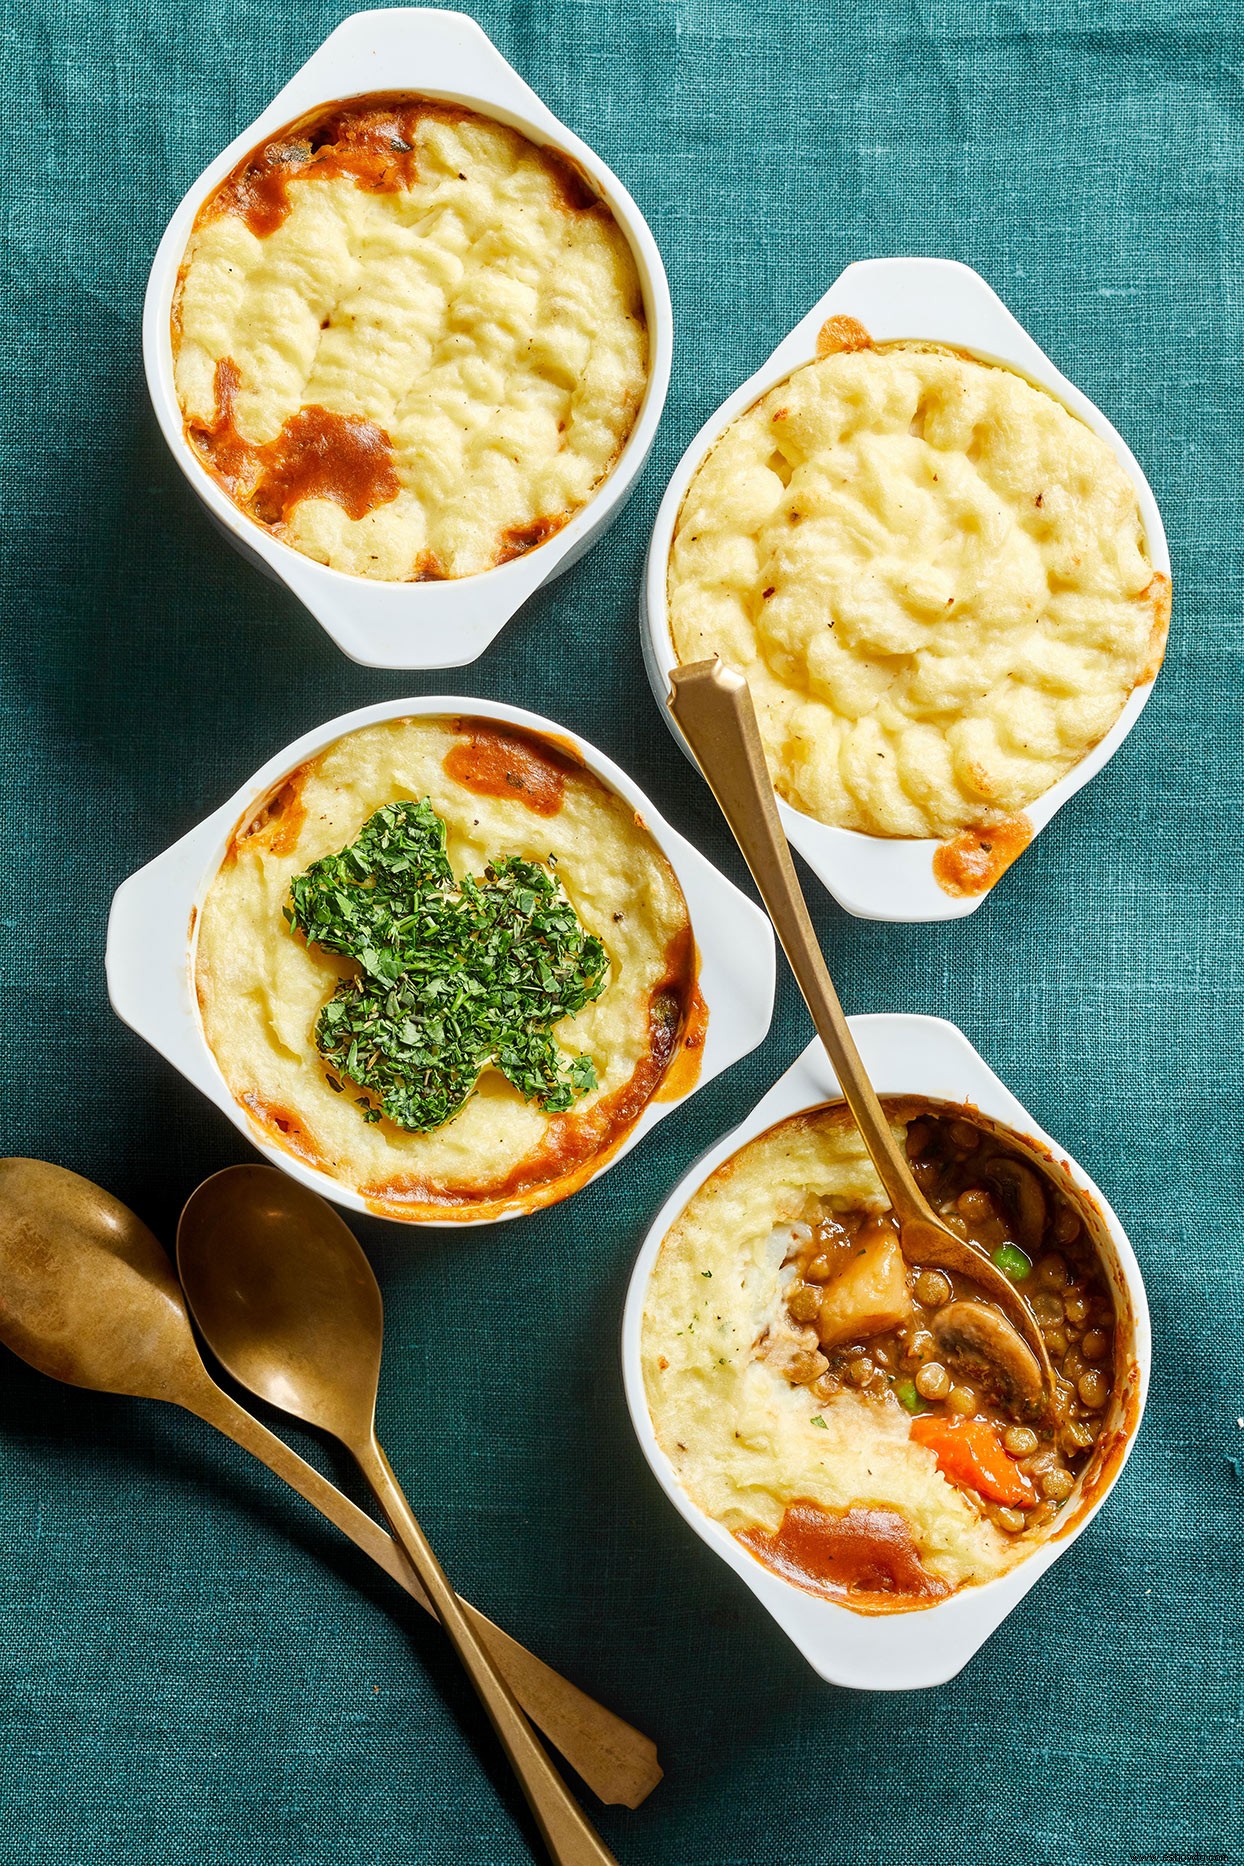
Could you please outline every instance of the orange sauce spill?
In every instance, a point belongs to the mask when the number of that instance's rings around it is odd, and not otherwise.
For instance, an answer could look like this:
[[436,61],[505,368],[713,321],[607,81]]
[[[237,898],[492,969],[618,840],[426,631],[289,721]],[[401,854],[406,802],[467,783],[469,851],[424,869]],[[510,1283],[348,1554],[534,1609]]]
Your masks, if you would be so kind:
[[255,448],[241,436],[237,428],[235,414],[236,397],[241,386],[241,371],[234,359],[225,355],[216,362],[213,379],[214,409],[211,421],[204,424],[191,420],[188,424],[189,437],[199,451],[207,456],[210,466],[233,497],[236,487],[248,479],[254,471]]
[[511,561],[535,548],[560,531],[573,515],[568,512],[538,518],[524,525],[509,527],[502,532],[495,561],[498,565]]
[[256,1124],[268,1134],[277,1144],[313,1165],[327,1170],[327,1162],[296,1114],[279,1104],[269,1103],[253,1092],[248,1092],[239,1098]]
[[547,740],[516,727],[502,726],[486,720],[457,720],[454,727],[462,736],[443,759],[443,770],[458,783],[475,794],[510,798],[521,802],[539,816],[555,817],[563,805],[566,773],[582,769],[574,760],[552,746]]
[[291,773],[250,817],[235,829],[224,859],[225,863],[235,860],[244,848],[262,838],[267,849],[274,855],[290,854],[296,847],[306,813],[301,791],[311,767],[303,766]]
[[417,137],[422,120],[461,121],[474,113],[414,96],[380,93],[323,108],[290,126],[245,155],[200,212],[199,222],[226,214],[239,216],[257,237],[267,237],[281,226],[291,210],[290,187],[296,181],[348,178],[371,193],[395,192],[412,186],[417,177]]
[[362,417],[336,413],[316,404],[305,405],[287,419],[275,440],[259,451],[265,464],[251,501],[255,515],[270,526],[287,521],[294,506],[306,498],[330,499],[342,507],[352,520],[362,519],[368,512],[395,499],[400,489],[390,438],[383,428]]
[[833,354],[874,349],[875,345],[868,331],[858,320],[846,315],[834,315],[825,322],[818,333],[816,349],[817,358],[822,359]]
[[699,1079],[703,1061],[703,1051],[707,1035],[709,1011],[697,982],[694,988],[684,1023],[681,1046],[673,1058],[656,1094],[656,1099],[663,1101],[677,1101],[691,1093]]
[[464,1187],[440,1188],[424,1180],[404,1178],[358,1188],[371,1209],[379,1214],[414,1219],[424,1215],[466,1220],[492,1217],[521,1198],[526,1209],[533,1210],[564,1197],[583,1184],[619,1146],[657,1090],[681,1042],[696,989],[697,954],[689,925],[674,935],[667,949],[665,974],[651,992],[649,1002],[649,1046],[626,1082],[585,1110],[552,1117],[542,1142],[503,1176]]
[[895,1510],[857,1506],[844,1513],[831,1512],[810,1501],[798,1500],[788,1506],[776,1535],[757,1529],[736,1532],[738,1538],[761,1563],[804,1590],[844,1601],[861,1610],[873,1612],[902,1611],[945,1596],[951,1590],[922,1566],[907,1520]]
[[226,356],[217,362],[215,374],[215,410],[210,423],[188,422],[188,435],[202,458],[234,501],[268,529],[287,521],[295,505],[306,498],[331,499],[354,520],[395,499],[400,489],[389,436],[380,426],[362,417],[339,414],[314,404],[303,407],[287,418],[276,438],[260,445],[247,440],[236,427],[235,402],[241,379],[236,361]]
[[966,829],[937,848],[933,860],[933,876],[944,892],[953,896],[966,897],[984,894],[994,885],[1030,843],[1033,833],[1031,824],[1021,815],[977,828]]

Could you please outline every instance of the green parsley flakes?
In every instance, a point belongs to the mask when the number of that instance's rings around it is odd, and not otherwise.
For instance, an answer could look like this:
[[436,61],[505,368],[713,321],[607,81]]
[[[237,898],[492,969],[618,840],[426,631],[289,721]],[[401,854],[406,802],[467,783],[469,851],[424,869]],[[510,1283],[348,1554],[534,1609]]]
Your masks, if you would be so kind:
[[316,1021],[315,1042],[334,1088],[344,1080],[366,1093],[355,1098],[368,1122],[384,1116],[408,1132],[431,1132],[461,1111],[486,1067],[496,1067],[527,1100],[559,1113],[597,1085],[594,1064],[586,1054],[567,1061],[552,1042],[551,1028],[595,999],[604,988],[609,961],[601,941],[586,931],[551,868],[511,856],[490,863],[482,877],[456,880],[446,855],[446,825],[426,799],[389,804],[371,815],[352,844],[317,861],[291,881],[285,919],[310,945],[356,962],[358,972],[341,980]]

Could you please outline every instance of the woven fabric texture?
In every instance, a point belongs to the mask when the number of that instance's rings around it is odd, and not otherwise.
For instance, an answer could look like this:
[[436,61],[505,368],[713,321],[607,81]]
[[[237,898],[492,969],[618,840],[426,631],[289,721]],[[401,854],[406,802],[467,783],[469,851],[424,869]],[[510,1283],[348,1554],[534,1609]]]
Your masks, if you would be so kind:
[[[138,313],[152,250],[181,192],[343,16],[325,0],[278,8],[251,0],[7,0],[3,223],[11,306],[0,328],[5,616],[0,694],[6,851],[0,901],[5,1106],[0,1151],[53,1158],[110,1186],[170,1241],[180,1203],[202,1176],[251,1154],[239,1134],[110,1015],[101,964],[111,891],[297,733],[352,706],[403,693],[459,692],[527,703],[593,738],[742,886],[742,865],[647,694],[635,620],[642,553],[665,478],[699,424],[852,259],[904,252],[970,262],[1129,440],[1156,488],[1174,553],[1175,617],[1167,665],[1138,730],[967,923],[942,928],[858,924],[811,886],[818,927],[848,1008],[950,1016],[1116,1204],[1148,1278],[1156,1340],[1153,1397],[1139,1448],[1103,1515],[954,1684],[919,1696],[857,1696],[826,1687],[666,1504],[625,1419],[616,1354],[620,1305],[632,1256],[665,1189],[781,1072],[810,1034],[787,977],[766,1045],[662,1126],[625,1165],[557,1211],[464,1235],[409,1236],[360,1222],[388,1302],[381,1435],[453,1577],[519,1637],[656,1735],[668,1778],[641,1811],[598,1814],[618,1859],[656,1866],[1097,1866],[1240,1856],[1241,1504],[1244,1499],[1238,1029],[1241,1008],[1239,355],[1243,20],[1209,0],[805,0],[481,0],[476,16],[527,78],[624,178],[650,219],[671,275],[678,343],[668,410],[640,488],[609,538],[520,614],[480,662],[449,677],[377,674],[347,663],[290,597],[252,571],[212,529],[155,431],[141,374]],[[179,1413],[54,1387],[0,1352],[0,1860],[4,1866],[507,1865],[533,1857],[526,1817],[437,1632],[259,1467]]]

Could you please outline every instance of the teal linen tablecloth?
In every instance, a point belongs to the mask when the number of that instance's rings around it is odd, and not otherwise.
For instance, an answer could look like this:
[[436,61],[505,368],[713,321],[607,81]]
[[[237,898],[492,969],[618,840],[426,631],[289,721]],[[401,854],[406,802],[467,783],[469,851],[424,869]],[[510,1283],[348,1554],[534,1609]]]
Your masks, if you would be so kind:
[[[1241,1006],[1240,409],[1241,17],[1202,0],[876,0],[484,0],[479,20],[554,109],[616,167],[650,218],[669,270],[679,337],[667,417],[637,494],[608,540],[519,616],[480,663],[445,678],[378,674],[347,664],[292,599],[251,571],[211,529],[155,432],[140,372],[139,305],[153,245],[181,192],[343,15],[326,2],[11,0],[2,223],[11,302],[0,332],[4,464],[2,1151],[51,1157],[109,1185],[169,1239],[181,1200],[203,1175],[250,1154],[237,1132],[110,1016],[100,962],[110,892],[284,742],[351,705],[438,689],[526,703],[591,736],[737,881],[742,865],[652,705],[641,669],[635,610],[642,555],[663,482],[700,422],[852,258],[899,253],[951,255],[978,267],[1063,369],[1117,422],[1150,476],[1170,532],[1176,597],[1170,656],[1146,715],[1119,754],[965,924],[906,928],[853,923],[814,888],[817,921],[848,1007],[950,1016],[1115,1202],[1148,1277],[1156,1338],[1153,1395],[1140,1447],[1102,1517],[955,1683],[924,1695],[866,1697],[826,1688],[659,1494],[631,1437],[616,1367],[619,1308],[632,1255],[665,1189],[782,1071],[810,1033],[786,976],[769,1041],[570,1205],[509,1227],[415,1237],[359,1225],[384,1285],[390,1325],[381,1432],[452,1575],[508,1628],[656,1735],[669,1775],[644,1809],[598,1817],[623,1866],[1107,1866],[1240,1857],[1241,1507],[1244,1495],[1238,1030]],[[0,1861],[5,1866],[508,1866],[531,1857],[515,1794],[435,1629],[242,1454],[172,1411],[54,1388],[0,1352]]]

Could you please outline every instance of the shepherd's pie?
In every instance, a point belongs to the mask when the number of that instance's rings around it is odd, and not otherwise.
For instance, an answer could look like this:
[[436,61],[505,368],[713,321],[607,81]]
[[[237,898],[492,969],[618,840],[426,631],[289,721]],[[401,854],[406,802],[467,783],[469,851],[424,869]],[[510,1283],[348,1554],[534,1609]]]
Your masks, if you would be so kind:
[[749,678],[776,789],[792,806],[825,823],[884,837],[940,837],[1011,817],[1042,795],[1106,734],[1133,691],[1160,663],[1169,615],[1170,581],[1152,568],[1134,486],[1107,444],[1057,400],[1010,369],[921,342],[874,345],[859,326],[842,318],[827,325],[819,356],[774,387],[726,429],[695,472],[678,515],[668,570],[669,615],[675,652],[683,664],[718,654]]
[[521,555],[560,529],[590,497],[625,446],[648,380],[648,339],[641,287],[632,250],[607,205],[567,158],[472,110],[413,96],[377,94],[331,106],[271,136],[242,160],[199,209],[183,262],[172,313],[175,382],[188,440],[225,491],[250,518],[305,555],[345,572],[391,582],[465,577]]
[[240,822],[199,914],[195,978],[204,1034],[228,1086],[263,1138],[309,1162],[389,1215],[409,1219],[486,1217],[559,1199],[584,1181],[621,1143],[684,1051],[697,1057],[707,1018],[697,990],[697,957],[686,902],[673,869],[632,807],[556,742],[484,719],[405,717],[352,731],[288,776]]

